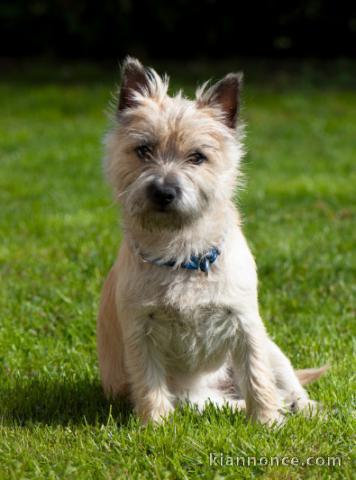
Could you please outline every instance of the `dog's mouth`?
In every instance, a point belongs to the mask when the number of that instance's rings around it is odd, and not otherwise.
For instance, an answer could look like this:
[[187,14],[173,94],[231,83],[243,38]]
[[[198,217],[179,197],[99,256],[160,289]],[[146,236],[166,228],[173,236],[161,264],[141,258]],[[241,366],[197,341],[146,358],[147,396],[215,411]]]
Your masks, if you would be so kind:
[[164,229],[165,230],[178,230],[182,228],[189,223],[191,223],[191,219],[178,210],[177,207],[172,204],[168,206],[153,206],[151,205],[143,211],[142,210],[138,216],[138,220],[142,227],[151,231]]
[[186,209],[182,203],[177,198],[170,202],[152,202],[149,198],[142,199],[142,197],[137,199],[133,204],[128,203],[125,210],[127,215],[126,219],[138,224],[142,228],[152,231],[157,230],[178,230],[190,225],[196,221],[200,215],[201,210]]
[[150,206],[146,212],[146,216],[151,217],[152,221],[163,222],[170,222],[174,223],[177,222],[182,223],[184,216],[173,204],[165,206]]
[[156,212],[154,213],[162,214],[166,215],[171,214],[171,215],[176,213],[177,212],[175,207],[171,204],[168,205],[154,206],[151,208],[151,211]]

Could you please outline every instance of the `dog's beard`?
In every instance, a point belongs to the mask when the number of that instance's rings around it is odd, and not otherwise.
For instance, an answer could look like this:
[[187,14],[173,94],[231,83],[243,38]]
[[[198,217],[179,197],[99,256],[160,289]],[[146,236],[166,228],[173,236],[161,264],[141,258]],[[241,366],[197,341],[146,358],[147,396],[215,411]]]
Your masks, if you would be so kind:
[[155,208],[147,202],[143,203],[138,201],[138,202],[132,205],[132,204],[125,209],[125,219],[148,231],[177,231],[191,226],[204,216],[204,214],[208,208],[208,203],[206,202],[199,203],[195,208],[184,208],[177,206],[171,206],[166,209],[160,210]]
[[129,209],[127,212],[126,218],[135,223],[142,228],[148,231],[177,231],[194,224],[203,214],[203,210],[197,211],[193,210],[189,212],[182,211],[174,208],[161,211],[151,208],[147,208],[141,209]]

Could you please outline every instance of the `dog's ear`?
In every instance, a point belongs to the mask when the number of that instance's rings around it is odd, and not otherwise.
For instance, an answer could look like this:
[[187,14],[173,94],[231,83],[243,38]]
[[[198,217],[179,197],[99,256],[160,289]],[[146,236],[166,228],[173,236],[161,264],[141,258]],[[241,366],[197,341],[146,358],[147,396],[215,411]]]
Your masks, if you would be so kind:
[[197,91],[197,106],[214,106],[220,108],[223,114],[222,118],[225,124],[231,129],[235,129],[237,125],[238,116],[240,108],[240,91],[241,93],[243,74],[241,73],[230,73],[206,90],[204,85],[203,88]]
[[149,83],[150,85],[149,73],[140,62],[136,59],[128,56],[124,61],[122,68],[122,74],[118,111],[121,112],[131,107],[135,106],[136,101],[135,98],[135,92],[143,94],[149,91]]

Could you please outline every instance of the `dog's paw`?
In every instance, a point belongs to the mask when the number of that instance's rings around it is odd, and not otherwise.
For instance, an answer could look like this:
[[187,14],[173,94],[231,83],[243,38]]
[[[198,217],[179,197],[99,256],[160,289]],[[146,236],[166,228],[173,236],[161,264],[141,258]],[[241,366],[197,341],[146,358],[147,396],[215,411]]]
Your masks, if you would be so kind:
[[307,399],[300,399],[291,403],[291,411],[294,412],[301,412],[304,416],[308,417],[312,417],[316,415],[322,411],[322,406],[320,403],[313,400]]
[[225,403],[234,411],[242,411],[246,410],[246,405],[245,400],[241,399],[230,399]]
[[152,420],[155,424],[159,424],[163,422],[174,410],[174,408],[170,403],[168,407],[168,405],[163,408],[156,409],[151,412],[150,420]]
[[252,419],[269,427],[277,427],[282,426],[285,421],[285,417],[281,411],[279,410],[261,410],[252,415]]
[[209,397],[207,398],[194,399],[194,401],[189,400],[185,400],[188,404],[196,408],[199,413],[203,413],[209,405],[214,405],[216,408],[221,409],[225,407],[229,407],[232,411],[236,412],[237,411],[246,410],[245,400],[241,399],[235,399],[222,396],[218,397],[216,396],[212,398]]
[[142,411],[137,410],[137,413],[141,420],[142,424],[146,425],[150,422],[157,424],[161,424],[174,410],[172,403],[167,400],[167,401],[161,403],[150,410]]
[[304,416],[309,417],[315,416],[317,414],[322,410],[321,404],[313,400],[309,399],[307,395],[303,393],[299,395],[295,393],[291,394],[288,398],[285,399],[284,403],[284,407],[283,409],[285,413],[296,413],[301,412]]

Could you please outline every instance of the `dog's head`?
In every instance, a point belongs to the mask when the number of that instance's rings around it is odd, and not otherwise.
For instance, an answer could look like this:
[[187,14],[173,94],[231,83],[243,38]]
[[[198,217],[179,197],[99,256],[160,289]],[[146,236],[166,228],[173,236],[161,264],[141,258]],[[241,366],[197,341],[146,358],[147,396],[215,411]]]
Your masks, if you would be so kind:
[[122,203],[125,218],[149,229],[180,228],[197,220],[212,208],[218,208],[219,204],[230,200],[233,194],[242,149],[237,133],[237,120],[240,102],[241,74],[230,74],[209,88],[205,85],[197,90],[195,101],[188,100],[179,93],[173,97],[168,95],[168,78],[159,76],[154,70],[144,68],[140,62],[128,57],[123,65],[121,88],[114,127],[107,137],[106,173],[114,188],[117,199]]

